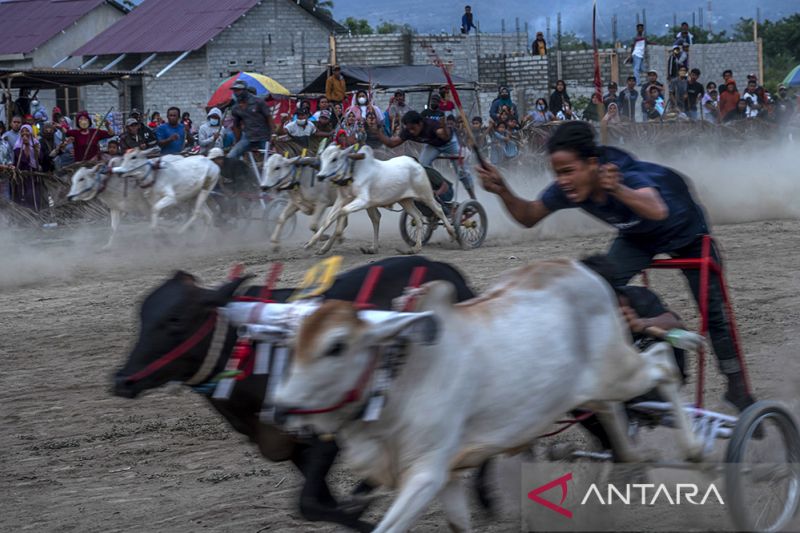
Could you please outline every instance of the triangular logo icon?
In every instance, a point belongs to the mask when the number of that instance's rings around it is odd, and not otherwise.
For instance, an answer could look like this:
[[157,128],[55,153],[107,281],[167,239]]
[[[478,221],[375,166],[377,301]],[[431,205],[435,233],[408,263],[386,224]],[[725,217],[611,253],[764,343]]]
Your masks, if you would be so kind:
[[[568,518],[572,518],[573,513],[560,505],[564,503],[568,493],[567,481],[572,480],[572,473],[568,473],[541,486],[534,489],[528,493],[528,498],[537,503]],[[555,487],[561,487],[561,498],[558,505],[541,497],[541,494]]]

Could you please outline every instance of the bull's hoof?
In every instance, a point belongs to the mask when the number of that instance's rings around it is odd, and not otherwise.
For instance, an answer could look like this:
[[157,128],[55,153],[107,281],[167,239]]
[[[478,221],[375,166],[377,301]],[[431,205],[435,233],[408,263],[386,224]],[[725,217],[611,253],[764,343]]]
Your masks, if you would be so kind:
[[395,248],[395,250],[398,254],[403,255],[415,255],[415,253],[412,248],[407,249]]
[[315,243],[311,241],[310,241],[303,245],[304,250],[305,249],[310,249]]
[[373,255],[377,253],[376,249],[372,247],[360,247],[360,251],[364,254],[371,255]]
[[365,505],[353,507],[340,505],[334,506],[328,506],[316,501],[303,498],[300,503],[300,513],[304,519],[313,522],[322,521],[336,523],[353,529],[360,532],[369,532],[374,530],[375,525],[360,520],[360,517],[367,508],[370,502]]
[[325,242],[329,240],[330,238],[331,237],[326,234],[324,234],[319,238],[320,242]]
[[323,247],[323,248],[318,249],[315,251],[315,255],[321,256],[326,254],[328,250],[327,249]]

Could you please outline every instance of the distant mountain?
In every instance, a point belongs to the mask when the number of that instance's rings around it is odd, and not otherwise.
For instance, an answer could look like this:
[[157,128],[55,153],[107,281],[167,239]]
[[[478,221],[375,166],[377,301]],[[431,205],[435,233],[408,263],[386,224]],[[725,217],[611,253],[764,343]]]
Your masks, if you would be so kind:
[[[509,0],[468,0],[432,2],[428,0],[334,0],[334,17],[339,21],[351,16],[366,19],[374,26],[383,20],[399,24],[408,23],[421,33],[458,31],[464,4],[470,4],[482,31],[487,32],[500,32],[503,18],[507,32],[514,32],[517,17],[522,31],[527,21],[530,32],[546,31],[547,17],[550,17],[551,35],[556,35],[557,12],[562,14],[562,31],[573,31],[584,38],[591,35],[592,0],[562,0],[558,2],[548,2]],[[636,15],[645,10],[649,34],[663,34],[673,23],[673,13],[678,23],[686,21],[699,23],[699,10],[702,6],[705,26],[709,22],[708,0],[598,0],[598,37],[610,41],[612,34],[612,16],[617,15],[618,37],[624,41],[630,38],[635,29]],[[794,0],[713,0],[711,15],[714,31],[729,30],[741,17],[754,18],[759,7],[761,20],[775,20],[800,11],[800,1]]]

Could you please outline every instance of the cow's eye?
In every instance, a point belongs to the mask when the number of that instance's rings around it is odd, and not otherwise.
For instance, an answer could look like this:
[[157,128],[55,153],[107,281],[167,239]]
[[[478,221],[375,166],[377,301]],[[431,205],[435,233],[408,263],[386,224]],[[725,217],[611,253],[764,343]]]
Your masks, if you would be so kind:
[[329,348],[327,352],[326,351],[326,356],[332,357],[341,356],[345,349],[345,344],[341,342],[337,342]]

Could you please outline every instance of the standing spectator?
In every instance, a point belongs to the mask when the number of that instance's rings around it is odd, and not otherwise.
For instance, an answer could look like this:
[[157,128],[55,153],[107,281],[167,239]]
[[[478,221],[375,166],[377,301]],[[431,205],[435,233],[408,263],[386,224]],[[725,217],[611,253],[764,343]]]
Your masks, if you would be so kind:
[[231,86],[237,101],[231,111],[234,121],[234,130],[237,142],[228,154],[229,158],[238,158],[248,151],[256,149],[268,149],[267,143],[271,137],[273,129],[272,113],[263,98],[257,98],[250,93],[247,84],[242,80],[238,80]]
[[701,106],[702,120],[716,124],[720,124],[719,108],[718,95],[718,91],[714,82],[709,82],[706,87],[706,92],[701,101]]
[[755,84],[755,93],[757,96],[758,102],[762,109],[762,113],[768,109],[768,105],[769,103],[766,91],[765,91],[764,87],[758,84],[758,79],[755,73],[751,73],[747,75],[748,85],[749,85],[751,81]]
[[741,97],[742,99],[746,100],[748,104],[747,115],[748,118],[758,118],[762,112],[763,108],[757,93],[757,83],[754,79],[749,79],[745,90]]
[[61,150],[68,144],[72,144],[74,151],[74,158],[76,162],[93,161],[97,159],[100,153],[99,142],[112,136],[108,131],[92,128],[92,122],[88,111],[81,111],[76,116],[76,122],[79,129],[72,129],[67,131],[67,137],[62,143]]
[[68,130],[73,128],[73,124],[71,120],[68,116],[63,115],[61,108],[57,106],[55,106],[52,111],[52,122],[59,128],[64,132]]
[[398,89],[390,99],[389,104],[384,115],[385,125],[385,129],[391,137],[399,133],[402,126],[402,118],[406,113],[412,109],[406,102],[406,96],[405,92]]
[[13,167],[13,151],[7,142],[0,140],[0,170],[5,168],[9,168]]
[[313,115],[309,118],[313,122],[317,122],[322,111],[330,111],[330,102],[327,98],[323,96],[318,100],[317,105],[317,109]]
[[668,59],[667,64],[667,82],[668,84],[673,80],[678,78],[678,74],[681,63],[681,59],[682,49],[680,45],[675,45],[672,50],[672,52]]
[[651,88],[656,87],[658,95],[663,97],[664,90],[664,86],[658,79],[658,75],[656,71],[651,69],[648,73],[648,78],[642,88],[641,94],[642,98],[642,108],[643,116],[647,116],[645,109],[647,102],[651,99],[651,95],[656,93],[651,93]]
[[690,45],[694,45],[694,36],[689,30],[689,26],[688,22],[682,22],[680,26],[680,31],[676,35],[676,43],[678,39],[679,40]]
[[30,109],[31,107],[31,113],[34,117],[37,123],[43,123],[49,121],[49,118],[45,108],[38,99],[34,96],[31,100]]
[[743,120],[748,118],[748,101],[742,98],[738,100],[735,108],[727,112],[723,117],[722,122],[726,123],[734,121]]
[[507,106],[509,110],[512,110],[513,114],[517,115],[517,108],[511,99],[510,94],[510,89],[506,86],[499,86],[498,95],[492,102],[490,108],[490,117],[493,121],[498,122],[501,109],[502,106]]
[[221,111],[215,107],[210,110],[207,115],[207,121],[200,126],[198,133],[198,142],[202,154],[208,154],[212,148],[223,148],[224,144],[224,140],[228,133],[221,121],[222,115]]
[[368,95],[366,91],[362,89],[357,92],[350,107],[346,110],[346,114],[351,112],[355,113],[357,120],[363,122],[368,111],[371,110],[375,111],[376,116],[379,117],[379,121],[383,121],[383,112],[378,107],[371,103]]
[[100,153],[100,161],[108,163],[113,159],[120,156],[121,154],[119,139],[115,137],[108,140],[105,151]]
[[335,123],[337,128],[343,123],[344,113],[343,106],[341,102],[335,102],[332,106],[332,113],[331,120]]
[[430,101],[428,107],[422,111],[421,116],[427,119],[432,119],[438,121],[445,117],[445,112],[440,108],[441,100],[441,96],[437,93],[433,93],[430,98]]
[[[40,164],[41,148],[39,142],[33,135],[33,128],[29,125],[25,124],[20,127],[20,133],[14,146],[13,157],[15,169],[22,171],[40,171]],[[37,200],[36,183],[33,176],[28,175],[20,178],[12,189],[12,201],[31,209],[38,210],[40,204]]]
[[631,47],[631,54],[630,59],[632,60],[633,68],[633,73],[636,80],[636,85],[640,87],[640,82],[642,70],[645,58],[647,44],[649,44],[644,34],[644,24],[636,24],[637,33],[633,40]]
[[726,81],[726,85],[724,90],[719,93],[719,107],[720,117],[725,118],[731,111],[735,110],[740,99],[740,94],[737,89],[736,83],[734,79],[730,78]]
[[42,125],[39,143],[41,148],[40,155],[41,168],[43,172],[51,172],[60,168],[60,153],[59,146],[63,139],[63,132],[57,129],[53,123],[47,122]]
[[553,113],[547,109],[547,101],[543,98],[538,98],[535,103],[535,108],[525,117],[524,121],[526,122],[530,121],[535,125],[539,125],[554,121],[555,117]]
[[449,100],[449,88],[446,86],[441,86],[439,89],[439,93],[440,99],[439,108],[448,116],[454,116],[455,104],[452,100]]
[[722,75],[723,81],[720,85],[718,89],[722,91],[726,91],[727,82],[732,79],[733,79],[733,74],[732,70],[728,69],[727,69],[723,71]]
[[686,67],[688,72],[689,66],[689,61],[690,47],[689,43],[684,42],[682,46],[682,51],[678,61],[680,66]]
[[680,66],[678,74],[678,78],[671,81],[670,84],[670,98],[671,102],[680,113],[685,113],[688,109],[688,86],[687,71],[686,67]]
[[608,85],[608,92],[603,98],[603,103],[606,108],[612,102],[617,102],[618,98],[618,93],[617,95],[618,87],[617,83],[612,81]]
[[167,109],[167,122],[158,126],[155,132],[162,155],[174,154],[178,154],[183,150],[186,140],[186,130],[184,124],[180,123],[181,112],[179,108],[173,106]]
[[642,102],[644,102],[644,115],[648,121],[662,120],[661,119],[665,110],[665,103],[661,92],[656,85],[650,85],[648,89],[648,98]]
[[[593,92],[591,96],[589,104],[584,111],[582,117],[584,121],[599,122],[600,120],[600,111],[598,108],[602,102],[596,92]],[[558,115],[560,120],[575,120],[570,118],[571,112],[569,114],[565,113],[561,113]],[[561,118],[563,116],[566,118]]]
[[346,84],[344,79],[342,76],[340,66],[337,65],[333,67],[332,75],[328,76],[326,83],[325,97],[332,103],[341,103],[344,101],[346,93]]
[[[158,141],[153,130],[143,123],[142,118],[143,118],[139,110],[134,107],[129,114],[129,117],[137,121],[138,125],[138,138],[142,140],[144,145],[144,149],[148,149],[156,146]],[[125,146],[123,142],[124,149],[132,148],[130,146]],[[128,131],[127,120],[126,122],[126,132]]]
[[536,37],[531,46],[531,51],[532,55],[537,56],[547,56],[547,44],[541,31],[536,33]]
[[146,125],[154,132],[156,128],[162,124],[163,124],[163,120],[159,112],[157,110],[151,114],[150,122]]
[[774,115],[775,120],[779,125],[784,126],[789,123],[795,111],[795,104],[790,97],[789,99],[787,88],[782,84],[778,86],[778,93],[773,105]]
[[141,130],[141,125],[135,118],[131,117],[126,120],[125,127],[125,131],[120,138],[122,151],[126,151],[130,149],[139,149],[144,150],[149,148],[147,143]]
[[9,147],[12,151],[19,137],[19,133],[23,122],[22,117],[18,115],[14,115],[11,120],[10,129],[2,135],[2,140],[6,142]]
[[29,89],[25,88],[20,88],[18,93],[18,97],[15,103],[16,113],[22,116],[26,116],[31,114],[31,104],[30,106],[31,99],[29,95]]
[[473,19],[473,15],[470,5],[466,5],[464,9],[465,11],[462,16],[461,23],[461,34],[469,34],[470,30],[474,28],[477,32],[477,28],[474,24]]
[[191,144],[191,137],[193,125],[193,121],[191,119],[189,112],[184,112],[181,117],[181,121],[184,126],[185,130],[185,135],[187,140],[187,144]]
[[564,80],[557,80],[555,89],[552,93],[549,100],[549,109],[553,112],[558,114],[560,112],[564,109],[564,104],[571,104],[571,100],[566,90],[566,86]]
[[636,122],[636,104],[639,94],[636,88],[636,78],[631,76],[626,79],[626,88],[622,90],[617,100],[620,110],[621,119],[626,122]]
[[314,124],[308,120],[309,116],[307,109],[303,107],[297,108],[297,119],[285,125],[285,132],[290,136],[291,141],[303,148],[308,148],[310,138],[316,132],[316,128]]
[[605,115],[602,119],[601,122],[606,125],[611,124],[617,124],[621,122],[618,106],[616,102],[610,102],[607,110]]
[[689,72],[689,80],[687,86],[687,101],[686,112],[687,116],[693,120],[697,120],[700,118],[699,105],[704,94],[704,90],[702,84],[698,82],[701,73],[699,69],[695,68]]

